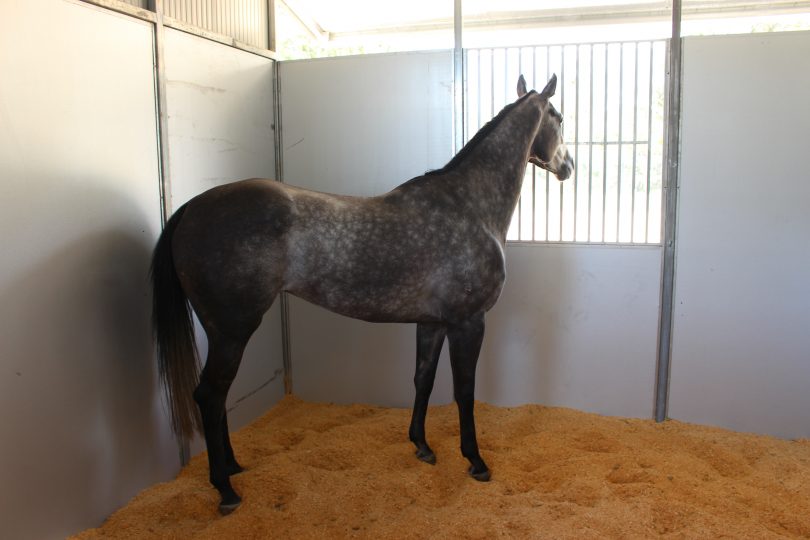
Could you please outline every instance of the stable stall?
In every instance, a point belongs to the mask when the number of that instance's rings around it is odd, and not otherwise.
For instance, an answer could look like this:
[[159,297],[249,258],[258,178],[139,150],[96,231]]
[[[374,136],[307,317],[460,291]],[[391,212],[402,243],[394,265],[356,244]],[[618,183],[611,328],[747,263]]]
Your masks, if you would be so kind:
[[[365,28],[326,2],[38,0],[0,4],[0,230],[5,254],[0,269],[0,394],[2,402],[0,537],[60,538],[97,526],[146,488],[180,475],[168,492],[144,491],[140,508],[167,510],[136,534],[261,535],[283,522],[283,535],[419,536],[445,519],[435,513],[409,531],[393,526],[392,508],[421,517],[413,501],[467,501],[493,520],[449,523],[445,534],[529,536],[545,521],[560,520],[549,536],[584,533],[574,508],[609,506],[617,513],[590,522],[599,535],[676,533],[703,481],[712,501],[737,491],[780,488],[791,504],[779,510],[738,493],[740,508],[724,507],[746,534],[809,535],[809,493],[793,479],[810,475],[810,392],[808,245],[810,185],[803,158],[810,130],[809,2],[583,2],[574,7],[453,2],[368,16]],[[458,448],[458,427],[447,347],[442,351],[428,415],[428,435],[441,459],[433,469],[412,457],[407,417],[414,400],[415,325],[369,323],[338,315],[291,295],[280,294],[249,342],[225,407],[234,433],[234,446],[249,467],[236,489],[275,514],[217,516],[215,491],[208,483],[204,439],[177,439],[159,378],[150,320],[152,251],[166,221],[187,201],[211,188],[244,178],[273,178],[301,188],[342,195],[375,196],[444,165],[502,108],[516,99],[515,84],[520,74],[539,92],[554,73],[560,80],[552,102],[559,112],[576,173],[564,183],[529,164],[503,250],[507,276],[499,301],[488,314],[475,385],[482,453],[495,463],[490,485],[470,481]],[[688,453],[710,467],[685,480],[673,506],[630,497],[672,481]],[[346,521],[329,511],[328,490],[351,479],[359,482],[358,513]],[[578,485],[571,458],[602,457],[584,468]],[[701,529],[679,529],[686,534],[717,533],[719,524],[706,517]],[[209,345],[197,323],[197,348],[204,363]],[[328,511],[309,522],[305,498]],[[763,514],[783,524],[744,529]],[[557,458],[562,477],[540,466]],[[123,512],[109,523],[137,523]],[[351,440],[368,446],[364,454],[347,447]],[[192,530],[171,528],[186,518]]]

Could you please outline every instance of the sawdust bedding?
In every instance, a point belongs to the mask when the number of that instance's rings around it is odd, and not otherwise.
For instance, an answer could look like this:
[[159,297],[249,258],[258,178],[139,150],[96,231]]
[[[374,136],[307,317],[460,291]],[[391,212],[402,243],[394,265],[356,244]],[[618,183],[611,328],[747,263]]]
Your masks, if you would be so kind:
[[288,396],[259,420],[231,436],[237,456],[246,471],[232,478],[243,505],[227,518],[217,514],[218,494],[208,484],[206,455],[197,455],[175,480],[146,489],[99,527],[81,533],[78,538],[386,538],[645,538],[663,536],[690,538],[810,538],[810,440],[789,441],[672,421],[660,424],[645,420],[606,417],[565,409],[533,405],[505,408],[476,403],[476,416],[481,453],[494,473],[490,482],[481,484],[466,475],[467,463],[459,451],[457,412],[453,404],[430,408],[427,421],[428,440],[438,457],[436,466],[417,461],[406,435],[411,411],[362,405],[343,406],[312,403]]

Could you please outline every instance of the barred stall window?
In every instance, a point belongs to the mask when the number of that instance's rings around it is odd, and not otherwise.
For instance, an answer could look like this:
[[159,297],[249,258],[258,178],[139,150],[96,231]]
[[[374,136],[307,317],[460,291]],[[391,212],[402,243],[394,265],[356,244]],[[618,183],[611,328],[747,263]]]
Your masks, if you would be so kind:
[[515,84],[521,72],[533,88],[542,88],[554,72],[559,80],[554,103],[563,115],[565,141],[576,163],[575,176],[561,183],[542,169],[529,165],[518,205],[507,237],[509,241],[632,244],[658,244],[661,239],[666,44],[664,40],[556,45],[507,48],[467,49],[465,61],[465,141],[469,139],[506,104],[516,99]]

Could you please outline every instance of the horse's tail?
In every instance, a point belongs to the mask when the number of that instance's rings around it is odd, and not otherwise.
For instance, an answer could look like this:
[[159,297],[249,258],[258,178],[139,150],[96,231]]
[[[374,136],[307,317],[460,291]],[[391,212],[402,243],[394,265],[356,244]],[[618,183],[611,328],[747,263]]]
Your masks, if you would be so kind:
[[176,272],[172,252],[172,237],[185,209],[185,204],[173,214],[165,226],[154,250],[150,272],[153,290],[152,320],[153,332],[157,347],[158,366],[160,378],[165,390],[171,413],[172,429],[180,437],[188,441],[202,425],[198,408],[193,398],[193,393],[198,382],[200,369],[194,334],[192,312]]

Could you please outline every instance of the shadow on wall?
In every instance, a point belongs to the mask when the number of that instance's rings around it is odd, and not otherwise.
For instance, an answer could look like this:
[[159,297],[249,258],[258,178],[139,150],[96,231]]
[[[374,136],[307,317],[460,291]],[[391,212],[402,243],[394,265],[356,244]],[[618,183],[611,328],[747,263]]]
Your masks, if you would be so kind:
[[[61,201],[57,211],[36,217],[36,222],[24,223],[15,234],[26,237],[33,250],[43,251],[39,245],[42,235],[55,236],[57,248],[40,254],[40,259],[15,276],[0,282],[0,391],[5,405],[0,415],[4,433],[0,441],[5,489],[0,496],[0,507],[10,514],[2,519],[4,532],[15,538],[62,535],[95,525],[146,485],[172,476],[180,465],[157,383],[150,323],[150,301],[147,274],[156,225],[150,222],[133,201],[108,190],[88,190],[84,181],[77,189],[47,195]],[[105,206],[103,212],[82,212],[96,204]],[[68,236],[66,243],[57,239]]]

